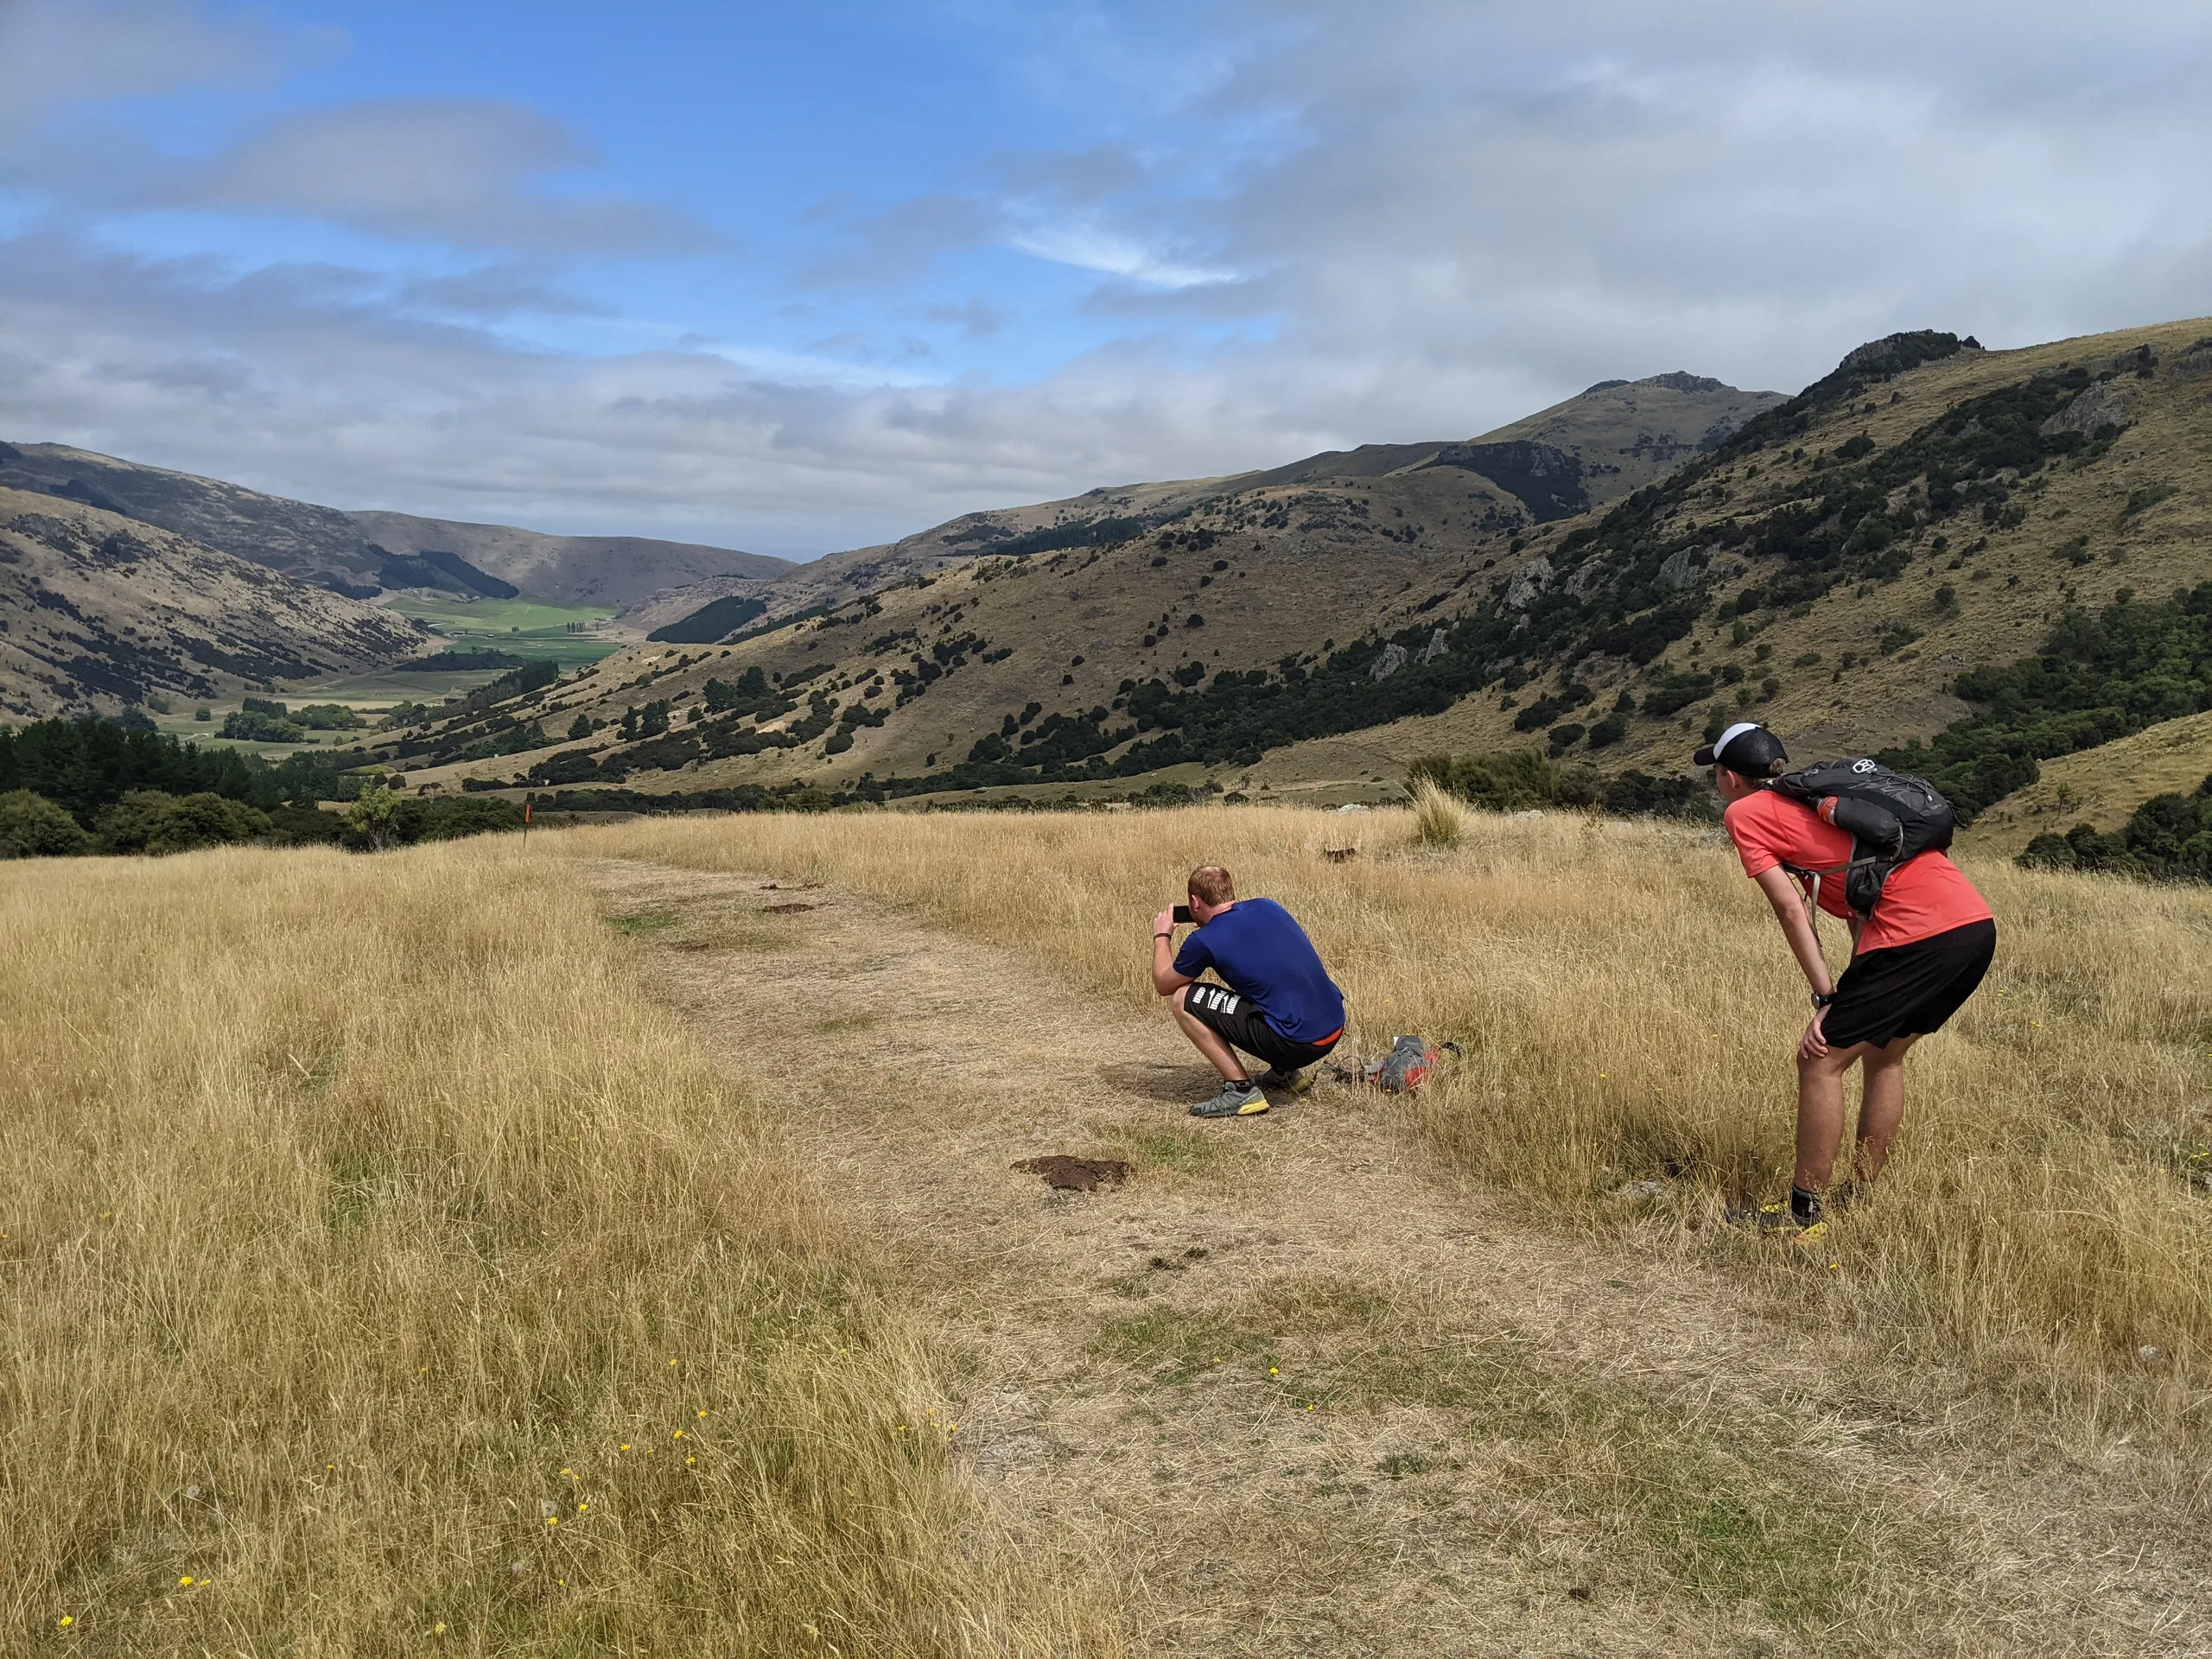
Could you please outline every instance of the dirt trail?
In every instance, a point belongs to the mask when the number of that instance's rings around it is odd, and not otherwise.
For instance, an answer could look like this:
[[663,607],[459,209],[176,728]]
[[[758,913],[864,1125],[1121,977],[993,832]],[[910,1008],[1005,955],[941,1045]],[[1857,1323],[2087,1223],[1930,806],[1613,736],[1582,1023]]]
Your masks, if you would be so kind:
[[[2164,1654],[2212,1651],[2203,1546],[2158,1524],[2148,1473],[2120,1453],[1999,1461],[1977,1448],[1975,1422],[1871,1386],[1847,1343],[1793,1336],[1680,1255],[1531,1230],[1482,1192],[1444,1184],[1389,1101],[1326,1085],[1262,1117],[1206,1125],[1185,1116],[1209,1076],[1169,1024],[1071,991],[1002,955],[832,890],[765,891],[766,880],[612,861],[586,867],[610,908],[647,943],[650,975],[734,1071],[772,1104],[821,1185],[877,1236],[896,1275],[963,1359],[958,1442],[998,1510],[1040,1547],[1071,1548],[1125,1594],[1136,1650],[1186,1655],[1610,1655],[1859,1651]],[[1129,1162],[1127,1184],[1062,1193],[1011,1165],[1052,1153]]]

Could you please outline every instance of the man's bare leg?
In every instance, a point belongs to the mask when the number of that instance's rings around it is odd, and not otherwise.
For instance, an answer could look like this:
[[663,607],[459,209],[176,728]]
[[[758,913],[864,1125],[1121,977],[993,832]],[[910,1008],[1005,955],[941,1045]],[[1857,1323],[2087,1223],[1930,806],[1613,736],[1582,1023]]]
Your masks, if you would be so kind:
[[1903,1061],[1917,1037],[1905,1035],[1880,1048],[1868,1047],[1862,1063],[1863,1096],[1855,1135],[1854,1172],[1857,1179],[1869,1182],[1880,1173],[1902,1121],[1904,1107]]
[[1916,1037],[1895,1039],[1886,1048],[1863,1043],[1833,1050],[1814,1059],[1801,1059],[1795,1185],[1804,1192],[1824,1192],[1829,1185],[1841,1145],[1844,1119],[1843,1077],[1853,1065],[1862,1065],[1862,1099],[1856,1138],[1854,1168],[1859,1178],[1871,1180],[1883,1167],[1903,1116],[1903,1061]]
[[1174,1016],[1184,1033],[1226,1082],[1245,1079],[1247,1073],[1232,1049],[1218,1033],[1188,1011],[1186,1002],[1191,986],[1177,988],[1171,999]]
[[1831,1050],[1815,1058],[1800,1058],[1794,1185],[1801,1191],[1819,1193],[1827,1189],[1843,1137],[1843,1076],[1871,1050],[1864,1044]]

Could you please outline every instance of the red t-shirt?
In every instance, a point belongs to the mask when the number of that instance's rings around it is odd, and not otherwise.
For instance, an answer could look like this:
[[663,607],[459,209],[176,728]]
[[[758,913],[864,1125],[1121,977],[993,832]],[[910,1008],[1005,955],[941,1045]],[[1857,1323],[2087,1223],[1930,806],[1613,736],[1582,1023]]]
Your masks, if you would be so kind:
[[[1857,945],[1861,952],[1918,941],[1993,916],[1982,896],[1944,854],[1929,850],[1899,866],[1891,875]],[[1764,788],[1729,804],[1724,815],[1725,827],[1738,849],[1746,875],[1754,878],[1781,864],[1824,871],[1849,861],[1855,843],[1850,833],[1826,822],[1809,806]],[[1840,873],[1821,879],[1820,908],[1847,919],[1852,913],[1845,899],[1845,878]]]

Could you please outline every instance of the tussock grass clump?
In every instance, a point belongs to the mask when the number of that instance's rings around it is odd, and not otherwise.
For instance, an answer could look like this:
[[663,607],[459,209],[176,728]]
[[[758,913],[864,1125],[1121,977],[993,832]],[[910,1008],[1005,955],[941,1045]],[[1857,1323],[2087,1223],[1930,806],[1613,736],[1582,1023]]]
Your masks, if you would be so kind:
[[407,1652],[941,1655],[1116,1651],[1116,1637],[1088,1604],[1021,1568],[967,1496],[950,1457],[934,1363],[700,1050],[632,985],[626,945],[555,862],[480,843],[366,860],[322,853],[226,853],[8,870],[0,879],[0,1075],[9,1078],[9,1157],[0,1164],[0,1535],[8,1560],[0,1615],[11,1651],[60,1626],[85,1650],[369,1656]]
[[1409,798],[1414,840],[1417,845],[1446,851],[1458,846],[1466,831],[1467,817],[1466,809],[1452,796],[1429,779],[1424,779],[1415,785]]
[[[566,846],[710,868],[757,869],[843,884],[1018,952],[1084,988],[1149,1006],[1145,923],[1198,861],[1226,862],[1244,893],[1278,897],[1306,925],[1349,998],[1351,1048],[1378,1052],[1400,1031],[1462,1041],[1467,1058],[1405,1109],[1445,1165],[1522,1192],[1573,1225],[1610,1225],[1636,1207],[1612,1194],[1638,1181],[1662,1184],[1662,1214],[1704,1230],[1723,1202],[1779,1195],[1791,1164],[1795,1042],[1808,1014],[1802,984],[1763,900],[1718,837],[1679,827],[1554,814],[1521,819],[1476,815],[1456,852],[1329,862],[1320,854],[1333,821],[1293,810],[1245,809],[1010,817],[886,815],[643,823],[579,833]],[[1800,1318],[1882,1328],[1942,1363],[1963,1361],[2031,1395],[2122,1395],[2169,1422],[2186,1420],[2212,1350],[2212,893],[2042,874],[1967,860],[1999,920],[1999,955],[1988,982],[1948,1031],[1922,1044],[1910,1064],[1908,1120],[1890,1172],[1821,1255],[1744,1248],[1747,1271],[1768,1275]],[[1847,949],[1840,928],[1823,926],[1834,959]]]

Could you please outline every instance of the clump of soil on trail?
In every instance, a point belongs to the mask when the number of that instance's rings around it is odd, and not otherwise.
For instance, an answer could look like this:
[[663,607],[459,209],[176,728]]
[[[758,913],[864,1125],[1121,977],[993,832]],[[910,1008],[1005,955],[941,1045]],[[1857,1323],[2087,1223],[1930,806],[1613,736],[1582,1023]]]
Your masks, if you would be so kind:
[[817,905],[803,902],[788,902],[771,905],[764,907],[764,914],[787,914],[810,912],[817,908]]
[[1125,1181],[1133,1167],[1124,1160],[1103,1159],[1080,1159],[1061,1154],[1022,1160],[1010,1166],[1014,1171],[1035,1173],[1055,1190],[1089,1192],[1103,1185],[1118,1186]]

